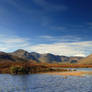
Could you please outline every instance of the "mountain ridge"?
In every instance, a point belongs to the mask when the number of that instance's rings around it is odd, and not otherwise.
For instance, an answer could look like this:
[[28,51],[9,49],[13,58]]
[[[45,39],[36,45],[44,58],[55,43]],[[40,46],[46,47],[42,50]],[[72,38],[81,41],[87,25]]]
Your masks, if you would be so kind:
[[41,63],[39,62],[44,63],[64,63],[62,62],[66,63],[68,62],[69,63],[76,63],[80,60],[85,58],[84,57],[72,56],[68,57],[70,56],[59,55],[55,55],[50,53],[41,54],[36,52],[29,52],[25,50],[21,49],[19,49],[15,51],[10,53],[2,52],[0,52],[0,61],[7,61],[7,60],[15,62],[16,61],[23,61],[21,60],[26,61],[33,61],[37,62]]
[[9,54],[13,56],[17,56],[17,57],[29,60],[33,60],[37,62],[41,62],[52,63],[57,63],[66,62],[75,63],[79,60],[84,58],[83,57],[73,56],[68,57],[70,56],[56,55],[49,53],[42,54],[35,52],[29,52],[25,50],[21,49],[19,49],[15,51],[10,53]]

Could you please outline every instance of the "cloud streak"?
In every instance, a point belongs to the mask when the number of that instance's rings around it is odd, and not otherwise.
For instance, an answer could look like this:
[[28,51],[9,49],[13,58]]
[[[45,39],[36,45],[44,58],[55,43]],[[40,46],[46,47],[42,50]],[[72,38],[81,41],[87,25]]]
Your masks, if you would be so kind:
[[78,42],[76,41],[81,41],[81,38],[76,36],[75,37],[70,35],[62,36],[52,36],[48,35],[44,35],[39,37],[42,38],[44,40],[46,40],[56,42],[76,42],[74,41]]
[[92,41],[82,41],[84,42],[79,42],[65,43],[61,43],[47,44],[41,44],[33,46],[31,46],[31,50],[36,51],[40,53],[52,53],[58,55],[74,56],[84,56],[88,55],[88,52],[91,51],[92,51],[91,45],[92,47]]
[[38,5],[46,11],[50,12],[48,11],[55,11],[53,12],[60,11],[64,11],[68,9],[68,7],[64,5],[55,5],[46,1],[47,0],[33,0],[34,3]]
[[31,46],[29,44],[29,39],[24,38],[16,36],[10,36],[4,35],[0,35],[0,44],[1,42],[0,46],[0,50],[3,51],[8,51],[15,50],[20,48],[25,49],[25,47]]
[[[52,43],[46,43],[44,42],[43,44],[39,43],[34,45],[31,43],[30,43],[31,41],[27,38],[20,37],[16,36],[0,35],[0,51],[4,51],[8,52],[13,51],[17,49],[24,49],[28,51],[33,51],[41,53],[52,53],[58,55],[74,56],[88,56],[86,55],[91,54],[92,50],[92,41],[81,41],[80,38],[75,37],[71,36],[66,36],[59,38],[61,37],[56,38],[58,37],[48,36],[49,35],[45,36],[47,35],[43,36],[40,36],[40,40],[44,40],[45,39],[53,41]],[[72,39],[72,42],[69,42],[69,40],[71,41]],[[75,38],[77,39],[74,39]],[[58,41],[59,40],[61,41]]]

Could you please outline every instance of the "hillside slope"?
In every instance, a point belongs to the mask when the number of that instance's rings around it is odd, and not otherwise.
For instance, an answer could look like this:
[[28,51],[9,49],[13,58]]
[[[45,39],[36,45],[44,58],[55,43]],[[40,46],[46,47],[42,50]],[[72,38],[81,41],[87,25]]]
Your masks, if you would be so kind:
[[4,52],[0,52],[0,62],[3,61],[4,62],[8,61],[17,62],[21,62],[25,61],[26,63],[27,60],[22,58],[16,57],[18,56],[13,56],[9,54]]
[[28,52],[24,50],[20,49],[17,50],[11,53],[9,53],[10,55],[20,57],[18,58],[22,58],[28,60],[32,60],[38,62],[40,61],[37,59],[32,55]]
[[79,64],[92,64],[92,54],[78,61]]

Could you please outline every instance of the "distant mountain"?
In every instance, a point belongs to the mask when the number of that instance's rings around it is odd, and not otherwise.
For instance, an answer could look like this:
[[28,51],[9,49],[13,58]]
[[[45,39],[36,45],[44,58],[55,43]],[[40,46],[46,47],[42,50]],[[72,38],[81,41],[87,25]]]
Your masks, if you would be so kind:
[[17,57],[29,60],[33,60],[38,62],[38,59],[37,59],[32,55],[28,52],[24,50],[20,49],[16,50],[15,52],[9,53],[10,55],[17,56]]
[[78,60],[83,59],[83,57],[73,57],[61,56],[48,53],[46,54],[41,54],[34,52],[32,52],[31,55],[32,55],[41,62],[54,63],[67,62],[73,63],[77,63]]
[[29,53],[37,59],[41,57],[41,54],[39,53],[33,52]]
[[49,53],[45,54],[35,53],[37,52],[32,52],[30,53],[24,50],[20,49],[17,50],[11,53],[8,53],[0,52],[0,61],[3,60],[7,61],[5,60],[13,61],[32,61],[39,62],[54,63],[60,63],[65,62],[63,63],[67,62],[72,63],[76,63],[80,60],[84,58],[82,57],[70,57],[64,56],[56,55]]
[[78,61],[79,64],[92,64],[92,54]]
[[85,57],[81,57],[75,56],[73,57],[69,57],[70,64],[71,63],[76,63],[80,60],[84,58]]
[[38,58],[40,61],[41,62],[54,63],[55,62],[59,63],[57,62],[61,62],[61,57],[59,56],[48,53],[46,54],[41,54],[39,58]]
[[16,57],[18,56],[13,56],[9,54],[4,52],[0,52],[0,62],[3,61],[5,62],[8,61],[18,62],[16,61],[21,62],[25,61],[26,63],[27,60],[22,58]]

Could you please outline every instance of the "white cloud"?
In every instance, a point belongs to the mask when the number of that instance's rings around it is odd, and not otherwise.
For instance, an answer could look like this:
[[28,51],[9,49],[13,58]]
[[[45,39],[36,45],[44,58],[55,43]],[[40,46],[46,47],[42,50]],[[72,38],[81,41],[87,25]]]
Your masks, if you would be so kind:
[[1,42],[0,47],[0,51],[8,51],[15,50],[21,48],[26,49],[24,48],[30,46],[29,41],[29,39],[24,38],[16,36],[0,35],[0,44]]
[[48,39],[53,39],[55,37],[48,35],[43,35],[45,36],[40,36],[41,38]]
[[41,44],[33,46],[30,46],[32,47],[28,49],[30,49],[37,52],[42,53],[52,53],[58,55],[74,56],[85,56],[89,54],[87,53],[91,51],[92,53],[92,47],[91,49],[92,43],[92,41],[82,41],[84,42],[79,42],[65,43],[61,43],[47,44]]
[[44,35],[39,37],[42,38],[40,39],[51,41],[57,41],[59,39],[53,36],[48,35]]
[[80,41],[82,39],[80,37],[68,35],[64,36],[54,36],[48,35],[44,35],[39,37],[42,38],[44,40],[52,41],[57,42],[69,42],[76,41]]
[[[39,43],[35,45],[32,45],[32,43],[30,43],[30,40],[26,38],[16,36],[0,35],[0,51],[7,51],[5,52],[13,51],[17,49],[24,49],[29,51],[33,51],[41,53],[52,53],[58,55],[74,56],[85,56],[89,54],[91,54],[92,50],[92,41],[80,41],[80,39],[75,37],[73,38],[73,36],[65,36],[61,37],[62,39],[60,40],[63,40],[58,42],[58,40],[61,38],[59,38],[51,36],[46,35],[44,36],[40,36],[44,39],[41,40],[48,39],[48,40],[51,39],[56,41],[53,43],[47,43],[47,45],[44,41],[45,44],[41,44]],[[71,42],[69,42],[69,40],[73,40],[72,39],[74,40]],[[75,38],[77,39],[74,39]]]
[[85,54],[78,54],[76,55],[74,56],[81,56],[85,57]]

